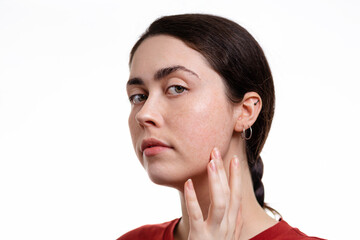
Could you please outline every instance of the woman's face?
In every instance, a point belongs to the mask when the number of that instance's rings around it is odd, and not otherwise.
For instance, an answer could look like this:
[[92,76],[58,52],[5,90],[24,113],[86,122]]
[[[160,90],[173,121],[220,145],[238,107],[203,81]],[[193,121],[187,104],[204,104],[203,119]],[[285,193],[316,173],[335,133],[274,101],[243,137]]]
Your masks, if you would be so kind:
[[127,84],[127,91],[132,106],[129,118],[129,126],[135,151],[141,163],[154,183],[182,188],[184,182],[189,178],[194,178],[206,174],[206,167],[213,147],[218,147],[223,156],[228,152],[236,119],[233,115],[233,107],[225,94],[225,87],[221,78],[209,65],[201,54],[189,47],[182,41],[166,35],[152,36],[143,41],[134,54],[130,69],[130,78]]

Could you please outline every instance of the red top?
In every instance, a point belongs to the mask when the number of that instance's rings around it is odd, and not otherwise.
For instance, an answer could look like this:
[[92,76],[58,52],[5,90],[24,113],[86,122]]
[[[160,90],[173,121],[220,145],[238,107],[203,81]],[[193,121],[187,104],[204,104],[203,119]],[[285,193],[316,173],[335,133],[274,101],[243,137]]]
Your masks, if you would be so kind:
[[135,229],[125,234],[116,240],[174,240],[173,233],[175,227],[178,222],[179,222],[180,218],[171,221],[160,224],[146,225],[143,226]]
[[281,219],[278,223],[271,227],[267,229],[250,239],[251,240],[263,240],[265,239],[282,240],[290,239],[295,240],[325,240],[320,238],[314,237],[310,237],[300,231],[299,229],[291,227],[288,223]]
[[[129,232],[125,234],[116,240],[174,240],[173,236],[173,232],[176,225],[180,219],[174,219],[174,220],[160,224],[149,225],[145,225]],[[321,238],[314,237],[310,237],[306,235],[296,228],[293,228],[287,223],[283,220],[280,219],[278,223],[271,227],[265,230],[259,234],[249,240],[263,240],[267,239],[278,240],[286,240],[290,239],[295,240],[321,240]]]

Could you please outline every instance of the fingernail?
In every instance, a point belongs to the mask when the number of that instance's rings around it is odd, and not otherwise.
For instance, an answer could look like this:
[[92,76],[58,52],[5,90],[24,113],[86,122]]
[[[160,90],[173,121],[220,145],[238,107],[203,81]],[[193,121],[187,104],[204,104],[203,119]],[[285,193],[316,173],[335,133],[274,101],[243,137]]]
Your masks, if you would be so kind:
[[234,155],[233,160],[234,166],[237,167],[239,166],[239,160],[237,156],[238,155]]
[[217,159],[221,159],[221,157],[219,149],[216,147],[214,149],[214,157]]
[[210,162],[210,166],[211,170],[216,171],[216,166],[214,160],[211,160]]
[[187,186],[189,190],[193,190],[194,188],[193,184],[191,179],[188,179],[187,182]]

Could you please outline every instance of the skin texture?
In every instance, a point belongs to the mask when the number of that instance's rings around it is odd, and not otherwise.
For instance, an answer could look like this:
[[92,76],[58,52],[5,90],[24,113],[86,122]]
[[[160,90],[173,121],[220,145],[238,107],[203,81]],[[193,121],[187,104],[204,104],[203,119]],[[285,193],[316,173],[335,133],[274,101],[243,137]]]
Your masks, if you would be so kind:
[[[190,48],[180,40],[169,36],[160,35],[147,38],[136,51],[130,66],[130,79],[127,85],[127,90],[132,106],[129,118],[129,126],[135,151],[141,163],[154,183],[172,187],[179,190],[183,216],[174,233],[175,239],[248,239],[276,223],[263,210],[257,202],[252,187],[251,178],[246,159],[245,142],[241,137],[241,132],[254,123],[261,109],[261,98],[254,92],[246,93],[242,101],[236,104],[230,102],[225,93],[225,87],[222,79],[209,65],[201,54]],[[141,146],[143,141],[151,138],[158,140],[167,146],[157,153],[150,155],[142,151]]]
[[[133,104],[129,120],[129,125],[136,154],[147,171],[150,177],[155,183],[172,186],[180,190],[188,178],[206,173],[206,166],[209,161],[209,154],[216,145],[223,152],[228,151],[229,141],[231,137],[235,123],[232,107],[224,93],[224,86],[219,75],[208,67],[201,54],[188,47],[181,41],[168,37],[172,41],[162,41],[164,37],[154,37],[144,41],[136,52],[131,65],[130,79],[135,77],[143,79],[144,85],[128,86],[128,96],[135,94],[148,94],[148,99],[140,104]],[[170,145],[173,149],[152,157],[143,156],[140,149],[142,139],[153,137]],[[196,73],[199,77],[184,71],[179,70],[160,80],[154,80],[154,75],[158,69],[180,65]],[[180,85],[189,89],[179,94],[168,90],[171,85]]]

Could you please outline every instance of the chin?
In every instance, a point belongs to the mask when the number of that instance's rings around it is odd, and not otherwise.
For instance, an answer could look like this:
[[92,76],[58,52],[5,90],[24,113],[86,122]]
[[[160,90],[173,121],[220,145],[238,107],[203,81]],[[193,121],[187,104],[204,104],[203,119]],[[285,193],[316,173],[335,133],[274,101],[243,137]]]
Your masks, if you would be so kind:
[[149,177],[152,182],[158,185],[160,185],[175,188],[179,190],[183,188],[184,184],[187,179],[188,178],[182,178],[175,175],[177,174],[173,174],[169,171],[166,172],[152,171],[147,170],[148,174]]
[[161,166],[153,164],[147,166],[146,170],[151,181],[156,184],[160,185],[174,188],[180,191],[183,191],[184,185],[186,181],[190,178],[194,178],[198,176],[206,174],[206,166],[199,169],[194,168],[192,169],[186,169],[181,166],[176,167],[172,164],[170,167],[166,167],[163,165]]

